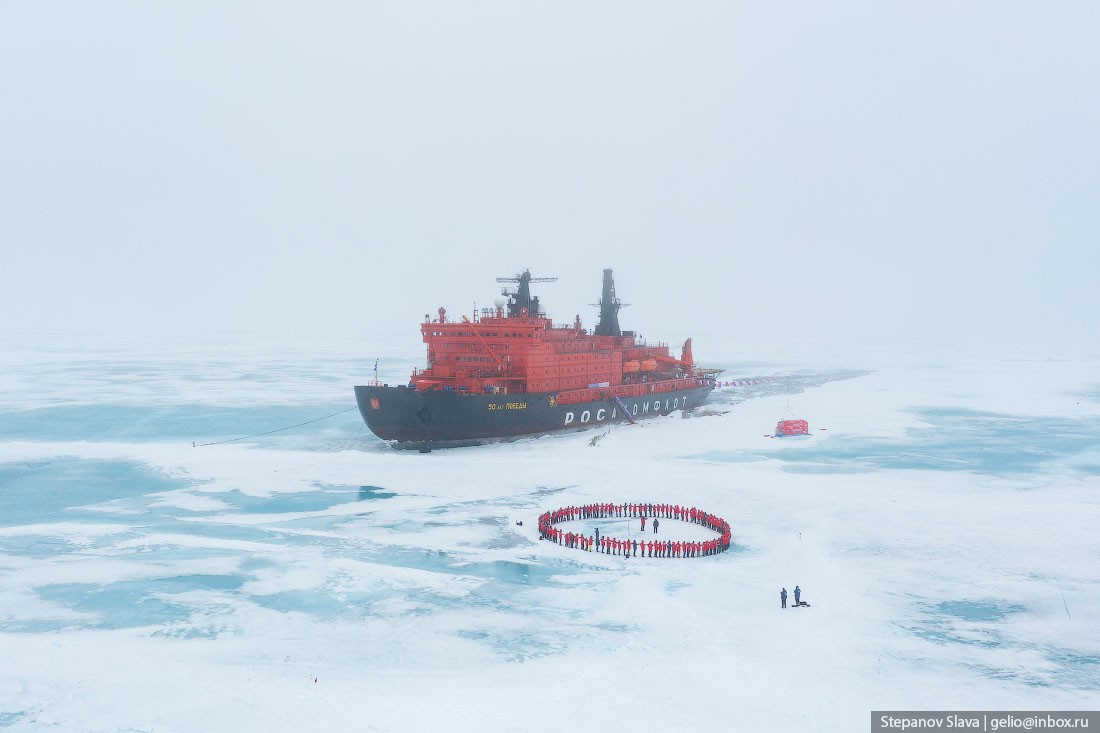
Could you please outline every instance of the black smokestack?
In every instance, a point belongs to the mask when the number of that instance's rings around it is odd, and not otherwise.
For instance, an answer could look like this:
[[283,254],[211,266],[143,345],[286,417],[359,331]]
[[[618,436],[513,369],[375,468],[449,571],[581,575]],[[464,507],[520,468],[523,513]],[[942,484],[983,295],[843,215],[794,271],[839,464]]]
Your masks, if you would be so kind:
[[622,336],[618,318],[618,313],[623,304],[615,295],[615,287],[611,269],[603,269],[603,287],[602,296],[599,302],[600,312],[599,320],[594,333],[601,336]]

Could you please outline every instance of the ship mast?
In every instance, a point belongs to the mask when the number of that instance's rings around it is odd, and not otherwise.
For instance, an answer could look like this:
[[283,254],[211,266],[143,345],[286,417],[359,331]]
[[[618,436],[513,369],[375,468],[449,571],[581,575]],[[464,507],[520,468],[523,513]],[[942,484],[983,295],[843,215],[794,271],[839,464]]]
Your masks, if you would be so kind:
[[513,293],[506,288],[502,289],[502,294],[508,297],[507,311],[510,318],[520,317],[526,315],[533,317],[538,317],[542,315],[538,298],[530,295],[530,282],[555,282],[557,277],[545,277],[533,278],[528,268],[522,272],[512,277],[500,277],[496,278],[497,283],[513,282],[518,284],[517,291]]

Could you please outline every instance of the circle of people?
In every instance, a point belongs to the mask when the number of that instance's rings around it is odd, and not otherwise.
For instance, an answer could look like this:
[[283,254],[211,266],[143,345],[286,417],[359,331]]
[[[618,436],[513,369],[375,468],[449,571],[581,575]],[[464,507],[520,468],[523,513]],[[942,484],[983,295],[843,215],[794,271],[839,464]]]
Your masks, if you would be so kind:
[[[682,507],[678,505],[646,503],[626,503],[622,504],[599,503],[575,507],[571,506],[543,513],[538,519],[540,537],[569,548],[615,555],[653,557],[694,557],[718,554],[727,550],[731,543],[730,525],[724,519],[695,508]],[[632,517],[640,520],[640,530],[645,533],[647,520],[651,519],[652,532],[657,535],[661,517],[700,524],[719,534],[718,539],[704,541],[621,539],[600,534],[598,527],[592,535],[566,531],[552,526],[559,523],[588,519],[611,518],[616,517]]]

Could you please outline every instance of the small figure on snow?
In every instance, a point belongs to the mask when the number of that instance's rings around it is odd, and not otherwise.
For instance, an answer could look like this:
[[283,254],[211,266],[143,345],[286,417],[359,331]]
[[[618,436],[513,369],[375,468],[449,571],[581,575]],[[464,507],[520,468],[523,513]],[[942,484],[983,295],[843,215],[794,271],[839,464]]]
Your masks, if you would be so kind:
[[780,594],[781,604],[781,608],[786,609],[787,592],[784,586],[781,590]]
[[800,605],[800,594],[801,592],[799,586],[796,586],[793,592],[794,593],[795,605],[796,606]]

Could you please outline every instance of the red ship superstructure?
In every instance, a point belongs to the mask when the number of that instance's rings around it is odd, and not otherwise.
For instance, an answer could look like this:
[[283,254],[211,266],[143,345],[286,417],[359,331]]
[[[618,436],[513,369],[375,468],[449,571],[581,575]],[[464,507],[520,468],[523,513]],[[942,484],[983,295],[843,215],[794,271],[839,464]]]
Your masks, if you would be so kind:
[[599,321],[593,332],[584,329],[578,315],[571,324],[555,324],[541,310],[538,298],[530,296],[530,283],[551,281],[555,278],[532,278],[530,271],[497,281],[518,283],[515,293],[505,289],[495,306],[456,321],[448,318],[445,308],[439,308],[435,319],[426,316],[420,330],[427,347],[427,368],[414,371],[407,387],[356,387],[361,411],[368,425],[378,436],[422,448],[596,425],[613,420],[629,420],[698,406],[714,386],[715,371],[695,368],[689,338],[679,358],[672,356],[666,344],[649,345],[619,327],[618,312],[623,305],[615,295],[612,271],[605,269]]
[[414,372],[410,383],[418,390],[451,388],[460,392],[515,394],[557,392],[558,403],[581,402],[604,396],[633,396],[682,389],[696,384],[689,338],[679,359],[671,357],[668,346],[640,344],[633,333],[619,330],[616,312],[621,305],[615,297],[611,270],[604,270],[605,296],[601,301],[601,320],[594,334],[586,331],[577,315],[573,324],[556,325],[539,310],[538,299],[530,297],[529,282],[553,280],[549,278],[534,279],[528,270],[514,278],[497,278],[519,282],[518,293],[507,293],[510,302],[476,313],[473,320],[449,321],[445,309],[439,308],[438,317],[420,325],[427,348],[428,369]]

